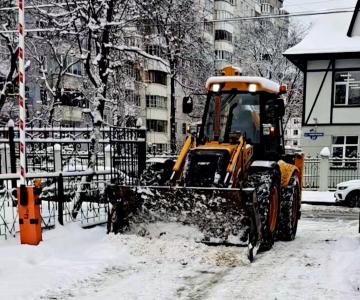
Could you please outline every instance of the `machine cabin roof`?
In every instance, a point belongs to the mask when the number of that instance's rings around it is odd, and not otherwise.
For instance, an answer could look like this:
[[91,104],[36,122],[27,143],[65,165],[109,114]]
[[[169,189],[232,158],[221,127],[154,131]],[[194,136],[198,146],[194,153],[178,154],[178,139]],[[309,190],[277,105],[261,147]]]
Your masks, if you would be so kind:
[[[278,95],[280,92],[280,85],[268,79],[260,77],[240,76],[215,76],[209,78],[206,83],[206,87],[208,90],[212,90],[214,84],[221,84],[219,85],[225,84],[221,91],[230,91],[234,89],[241,91],[248,92],[265,92]],[[251,90],[250,85],[256,85],[256,90]]]

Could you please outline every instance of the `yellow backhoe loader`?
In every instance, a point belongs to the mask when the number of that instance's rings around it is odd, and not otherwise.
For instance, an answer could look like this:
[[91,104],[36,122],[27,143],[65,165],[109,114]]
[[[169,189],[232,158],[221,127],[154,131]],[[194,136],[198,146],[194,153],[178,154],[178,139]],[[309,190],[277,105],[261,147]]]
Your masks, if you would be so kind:
[[[286,88],[265,78],[241,76],[240,70],[235,67],[227,67],[222,70],[222,75],[209,78],[206,84],[208,94],[201,125],[198,132],[189,135],[176,161],[166,161],[161,170],[154,171],[150,168],[144,172],[142,183],[136,187],[116,185],[110,190],[110,201],[114,204],[109,219],[109,231],[123,231],[131,222],[174,221],[196,225],[203,233],[202,243],[217,244],[243,245],[248,247],[248,256],[251,261],[258,249],[266,250],[271,248],[275,239],[291,240],[295,238],[300,211],[303,168],[303,156],[298,153],[285,153],[282,120],[284,113],[284,102],[280,95],[286,93]],[[186,97],[183,103],[183,113],[190,113],[194,107],[191,98]]]

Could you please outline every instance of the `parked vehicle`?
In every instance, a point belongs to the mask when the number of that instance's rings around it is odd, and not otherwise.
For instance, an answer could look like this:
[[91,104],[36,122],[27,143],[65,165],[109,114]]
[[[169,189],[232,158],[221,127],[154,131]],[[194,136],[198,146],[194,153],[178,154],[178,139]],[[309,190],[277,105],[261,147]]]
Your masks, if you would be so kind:
[[337,185],[337,189],[335,193],[336,202],[341,205],[352,207],[360,207],[360,180],[352,180],[348,181],[342,182]]

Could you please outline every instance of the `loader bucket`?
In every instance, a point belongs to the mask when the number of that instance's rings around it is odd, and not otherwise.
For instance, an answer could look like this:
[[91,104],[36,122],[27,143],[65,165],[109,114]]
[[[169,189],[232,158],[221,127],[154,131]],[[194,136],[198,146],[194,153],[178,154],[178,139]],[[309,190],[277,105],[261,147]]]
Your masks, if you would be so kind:
[[[209,244],[216,243],[247,246],[251,243],[254,245],[261,239],[261,230],[260,219],[258,215],[255,194],[253,189],[204,188],[192,187],[187,187],[151,186],[141,187],[115,186],[110,187],[110,195],[109,199],[113,206],[113,212],[117,215],[111,217],[113,220],[109,230],[114,232],[126,230],[126,227],[134,223],[143,223],[160,221],[171,222],[179,222],[190,225],[195,225],[203,233],[203,237],[202,241]],[[118,224],[113,223],[114,219]]]

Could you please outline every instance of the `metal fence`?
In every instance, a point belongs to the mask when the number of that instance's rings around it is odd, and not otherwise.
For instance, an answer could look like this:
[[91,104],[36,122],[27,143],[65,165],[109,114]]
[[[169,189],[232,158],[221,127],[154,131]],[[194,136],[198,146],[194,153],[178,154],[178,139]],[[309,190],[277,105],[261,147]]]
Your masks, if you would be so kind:
[[360,158],[347,158],[343,159],[335,158],[323,158],[323,163],[321,168],[320,165],[321,158],[306,158],[305,161],[304,183],[304,188],[311,190],[316,190],[320,188],[320,176],[324,176],[327,177],[327,189],[331,190],[336,189],[336,185],[342,182],[351,180],[360,179]]
[[334,158],[329,158],[329,164],[330,170],[328,178],[328,189],[335,189],[337,184],[341,182],[346,181],[357,179],[360,179],[360,158],[348,158],[344,159]]
[[[140,175],[145,167],[146,159],[146,133],[144,129],[107,127],[103,128],[67,128],[61,127],[39,128],[27,128],[26,137],[26,154],[27,180],[30,186],[35,178],[41,178],[43,183],[43,191],[40,197],[42,201],[42,224],[44,228],[51,228],[58,222],[63,223],[71,221],[78,221],[85,225],[89,225],[107,221],[108,204],[105,200],[106,185],[111,182],[118,182],[131,185],[137,184]],[[5,237],[14,236],[19,229],[17,212],[16,189],[18,185],[18,177],[17,173],[19,162],[19,132],[11,126],[7,128],[0,128],[0,236]]]
[[304,176],[303,181],[304,179],[303,185],[305,189],[318,189],[319,187],[319,164],[320,160],[315,158],[307,158],[306,160],[305,158],[304,171]]

